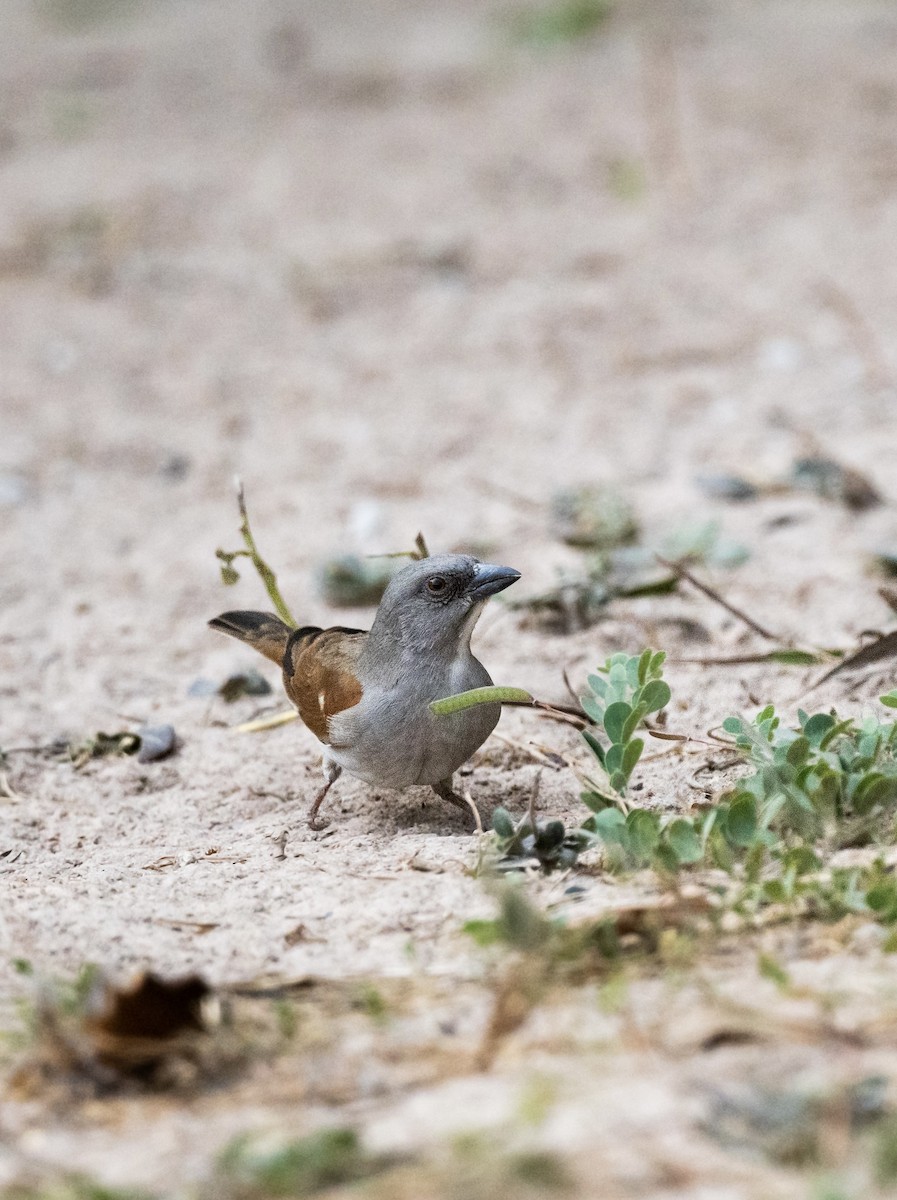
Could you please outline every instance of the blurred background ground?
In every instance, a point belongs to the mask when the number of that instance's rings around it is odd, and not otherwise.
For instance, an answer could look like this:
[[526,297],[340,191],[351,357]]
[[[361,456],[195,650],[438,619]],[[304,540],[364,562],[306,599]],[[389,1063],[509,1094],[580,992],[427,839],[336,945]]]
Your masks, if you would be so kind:
[[[366,625],[370,610],[330,610],[315,592],[315,567],[333,552],[401,550],[423,529],[433,549],[466,547],[522,570],[519,596],[541,592],[580,557],[550,533],[549,498],[562,485],[602,481],[620,488],[655,538],[685,520],[717,519],[752,552],[746,564],[715,579],[732,598],[787,637],[840,646],[888,620],[870,565],[874,552],[897,547],[893,492],[897,305],[897,12],[884,0],[628,3],[532,8],[483,0],[348,2],[197,0],[3,0],[0,72],[0,746],[22,747],[165,720],[176,725],[182,749],[164,764],[105,758],[85,767],[17,753],[4,768],[13,798],[0,798],[0,955],[59,976],[91,960],[114,972],[200,970],[216,984],[261,976],[430,974],[475,981],[482,965],[459,925],[490,910],[463,823],[422,792],[393,797],[341,780],[324,837],[307,832],[302,816],[317,784],[316,743],[294,725],[248,740],[228,728],[261,707],[187,695],[191,682],[257,663],[204,628],[221,608],[261,604],[257,579],[222,590],[213,551],[238,546],[232,475],[243,476],[258,539],[301,620]],[[495,678],[562,700],[564,666],[575,681],[610,652],[654,643],[682,655],[742,648],[742,628],[699,596],[616,602],[593,628],[563,636],[494,603],[475,642]],[[599,1109],[622,1087],[612,1144],[661,1125],[689,1146],[687,1177],[617,1164],[596,1195],[796,1196],[794,1178],[709,1150],[679,1095],[681,1072],[632,1048],[635,1059],[587,1070],[582,1095]],[[217,1097],[218,1132],[202,1147],[160,1115],[145,1162],[118,1153],[137,1133],[94,1111],[77,1134],[36,1107],[0,1123],[0,1180],[12,1181],[25,1163],[87,1167],[114,1182],[159,1186],[186,1162],[194,1175],[246,1114]],[[876,484],[888,503],[860,514],[813,497],[777,493],[740,508],[709,499],[694,483],[700,472],[737,472],[768,483],[803,454],[831,454]],[[673,665],[674,720],[695,732],[760,699],[793,704],[807,679],[769,668],[721,671]],[[498,803],[522,810],[538,767],[524,748],[490,742],[467,779],[485,814]],[[500,730],[582,759],[574,735],[513,711]],[[668,760],[651,773],[648,801],[687,805],[691,766]],[[563,817],[578,813],[578,780],[568,769],[542,774],[542,807]],[[581,1148],[583,1099],[557,1138]],[[11,974],[0,982],[5,1013],[21,986]],[[474,1084],[501,1098],[512,1085],[496,1076]],[[362,1114],[384,1125],[392,1094]],[[648,1094],[658,1106],[655,1125],[640,1118]],[[819,702],[844,701],[835,680]],[[201,937],[182,921],[215,926]]]

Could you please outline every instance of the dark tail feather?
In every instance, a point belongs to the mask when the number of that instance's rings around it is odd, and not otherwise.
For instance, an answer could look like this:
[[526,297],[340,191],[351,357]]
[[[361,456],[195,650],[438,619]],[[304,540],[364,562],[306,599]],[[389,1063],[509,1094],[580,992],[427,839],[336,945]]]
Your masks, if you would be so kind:
[[210,627],[247,643],[260,653],[277,664],[282,665],[287,643],[292,632],[291,628],[274,614],[249,611],[235,611],[222,614],[208,622]]

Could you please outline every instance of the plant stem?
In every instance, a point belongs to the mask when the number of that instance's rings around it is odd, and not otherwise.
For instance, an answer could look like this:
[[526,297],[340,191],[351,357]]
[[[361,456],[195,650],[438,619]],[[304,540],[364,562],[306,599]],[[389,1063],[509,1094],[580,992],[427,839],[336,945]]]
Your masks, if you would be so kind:
[[242,480],[238,477],[236,481],[238,502],[241,519],[240,531],[252,562],[264,585],[279,617],[293,628],[297,628],[297,624],[280,592],[275,574],[259,553],[251,529],[246,505]]

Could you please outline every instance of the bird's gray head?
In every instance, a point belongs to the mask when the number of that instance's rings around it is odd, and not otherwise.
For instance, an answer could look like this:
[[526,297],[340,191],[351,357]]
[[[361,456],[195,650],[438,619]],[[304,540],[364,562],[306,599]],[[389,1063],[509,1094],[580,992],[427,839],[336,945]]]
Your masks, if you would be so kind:
[[403,649],[418,654],[451,654],[460,646],[469,642],[473,628],[488,598],[511,585],[520,577],[520,573],[512,568],[483,563],[468,555],[453,554],[429,557],[412,563],[397,573],[388,586],[379,607],[372,631],[372,637],[398,639]]

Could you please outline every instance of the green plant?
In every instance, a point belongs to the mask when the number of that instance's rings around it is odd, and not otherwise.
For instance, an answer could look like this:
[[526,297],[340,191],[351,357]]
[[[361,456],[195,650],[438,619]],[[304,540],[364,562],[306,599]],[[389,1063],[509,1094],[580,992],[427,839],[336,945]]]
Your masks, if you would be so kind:
[[606,748],[588,728],[582,735],[607,775],[611,788],[621,796],[625,795],[630,776],[644,749],[644,740],[635,735],[647,716],[663,709],[671,700],[671,690],[661,676],[666,654],[646,649],[638,656],[629,656],[623,653],[614,654],[597,672],[588,676],[589,691],[580,698],[586,714],[604,734],[610,743]]
[[337,1186],[361,1179],[384,1169],[390,1164],[388,1160],[372,1157],[364,1151],[354,1130],[347,1128],[329,1128],[302,1138],[285,1140],[242,1135],[233,1140],[220,1155],[215,1175],[200,1193],[206,1200],[253,1200],[264,1197],[299,1197],[310,1196]]
[[1,1192],[3,1200],[153,1200],[153,1195],[140,1189],[108,1187],[81,1175],[73,1174],[56,1178],[34,1186],[14,1186]]
[[[628,808],[623,799],[587,791],[582,797],[594,813],[581,826],[603,844],[610,864],[625,867],[652,866],[668,873],[699,862],[725,870],[731,881],[717,891],[729,907],[746,913],[776,903],[824,919],[837,919],[849,913],[865,914],[883,924],[897,924],[897,879],[880,858],[862,867],[842,868],[830,866],[831,853],[848,846],[893,844],[897,822],[897,722],[882,722],[872,715],[859,722],[830,713],[799,713],[797,727],[786,727],[771,705],[749,720],[741,716],[728,717],[722,724],[744,759],[749,772],[712,806],[692,815],[668,815],[645,809]],[[593,716],[611,717],[612,733],[619,729],[618,746],[632,730],[632,716],[621,726],[612,706],[626,702],[636,714],[635,696],[622,700],[633,687],[633,659],[618,655],[607,664],[607,700],[587,708]],[[880,697],[885,707],[897,708],[897,692]],[[649,662],[647,650],[638,661]]]
[[594,33],[607,21],[612,12],[611,0],[560,0],[543,8],[525,11],[516,17],[513,27],[518,38],[523,42],[541,46],[545,46],[570,42]]
[[541,824],[530,814],[515,822],[505,808],[499,807],[493,813],[492,822],[500,857],[498,864],[499,870],[515,870],[535,862],[548,875],[555,870],[573,866],[582,850],[591,843],[585,830],[567,830],[562,821],[556,820]]
[[743,753],[754,772],[740,781],[731,802],[740,805],[747,825],[753,826],[752,838],[763,833],[807,841],[822,841],[829,849],[892,839],[897,808],[897,722],[880,722],[872,715],[859,724],[850,719],[841,719],[833,712],[810,715],[800,709],[798,728],[785,728],[770,704],[751,721],[732,716],[723,722],[723,729],[734,737],[736,747]]
[[512,870],[536,862],[545,873],[574,865],[582,852],[593,845],[604,845],[607,865],[618,869],[650,865],[667,872],[700,860],[705,853],[698,826],[690,818],[627,806],[624,798],[630,777],[644,750],[644,740],[636,735],[648,716],[661,711],[669,702],[672,690],[662,677],[665,653],[646,649],[637,657],[618,652],[588,678],[589,692],[581,698],[582,708],[593,724],[582,732],[585,741],[603,769],[612,793],[592,779],[581,797],[593,813],[577,829],[567,829],[560,820],[540,824],[531,813],[517,823],[502,807],[492,815],[499,853],[499,870]]

